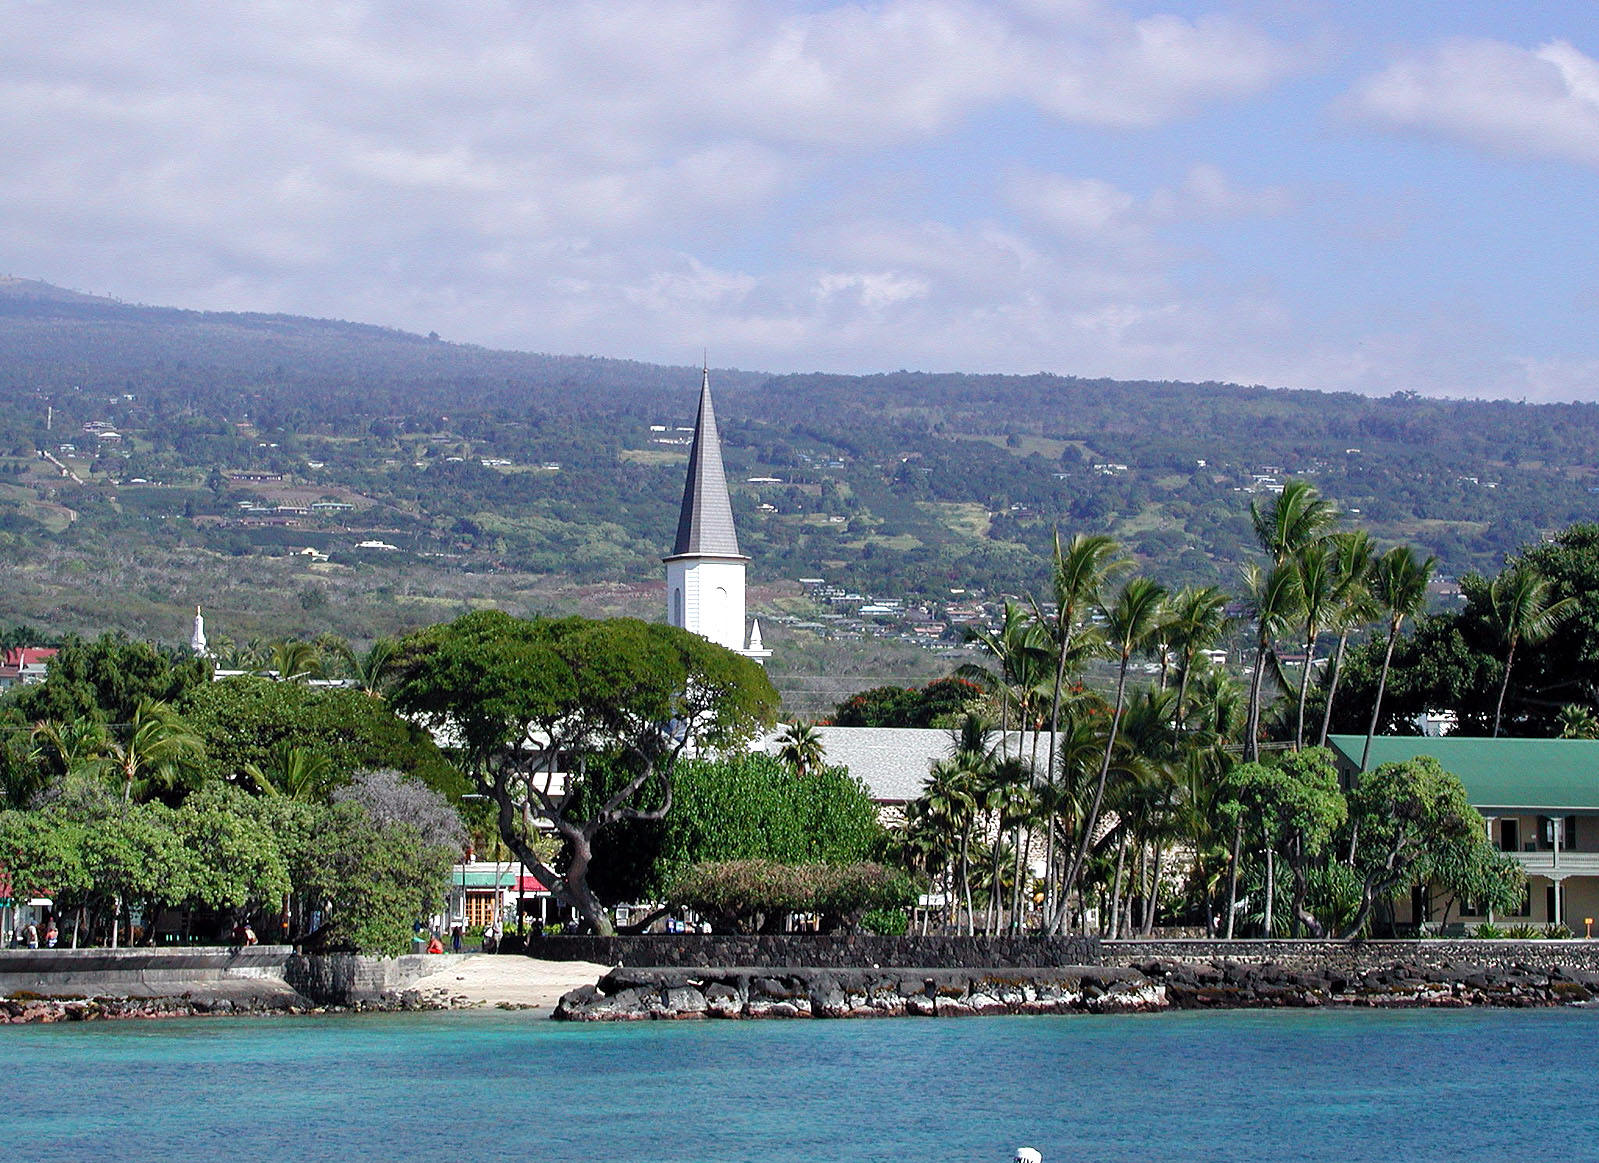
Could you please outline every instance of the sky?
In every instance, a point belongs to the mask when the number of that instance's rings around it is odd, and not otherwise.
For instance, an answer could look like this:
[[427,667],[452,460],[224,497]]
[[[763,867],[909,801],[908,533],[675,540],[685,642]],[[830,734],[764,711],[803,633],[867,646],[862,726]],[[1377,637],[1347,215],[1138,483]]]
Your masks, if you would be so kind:
[[764,370],[1033,372],[1536,400],[1599,399],[1599,12],[1589,3],[1383,3],[1361,0],[1141,4],[1075,0],[864,0],[851,4],[734,0],[475,0],[471,3],[0,1],[0,272],[135,302],[213,310],[278,311],[374,323],[497,347],[690,363]]

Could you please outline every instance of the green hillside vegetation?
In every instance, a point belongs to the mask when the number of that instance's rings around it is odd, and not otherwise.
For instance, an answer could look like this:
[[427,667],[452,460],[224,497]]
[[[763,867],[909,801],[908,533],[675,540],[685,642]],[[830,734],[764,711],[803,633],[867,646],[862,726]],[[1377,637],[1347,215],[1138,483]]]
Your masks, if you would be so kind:
[[[58,632],[123,628],[136,636],[181,641],[193,603],[204,602],[234,639],[333,632],[363,642],[492,604],[519,613],[656,614],[660,557],[673,529],[698,369],[490,350],[355,323],[132,306],[14,281],[0,287],[0,559],[7,572],[0,622],[46,623]],[[774,376],[720,369],[712,373],[742,547],[751,554],[754,613],[767,614],[799,595],[794,578],[820,575],[848,590],[942,602],[953,588],[988,597],[1033,592],[1047,579],[1053,531],[1110,533],[1163,585],[1231,584],[1251,545],[1246,503],[1293,477],[1307,478],[1383,544],[1405,542],[1438,557],[1442,576],[1491,571],[1521,543],[1595,514],[1599,407],[1359,396],[1231,385],[920,373]],[[795,641],[790,657],[814,657],[804,633],[770,625],[769,642]],[[915,671],[904,649],[867,641],[859,646]]]

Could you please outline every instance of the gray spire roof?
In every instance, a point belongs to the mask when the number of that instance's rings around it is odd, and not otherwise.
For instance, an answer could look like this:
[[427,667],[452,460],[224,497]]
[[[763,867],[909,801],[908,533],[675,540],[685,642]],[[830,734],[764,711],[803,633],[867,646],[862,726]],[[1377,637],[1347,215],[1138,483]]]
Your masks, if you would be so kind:
[[707,368],[704,372],[686,482],[672,556],[699,556],[740,557],[735,531],[717,427],[710,394]]

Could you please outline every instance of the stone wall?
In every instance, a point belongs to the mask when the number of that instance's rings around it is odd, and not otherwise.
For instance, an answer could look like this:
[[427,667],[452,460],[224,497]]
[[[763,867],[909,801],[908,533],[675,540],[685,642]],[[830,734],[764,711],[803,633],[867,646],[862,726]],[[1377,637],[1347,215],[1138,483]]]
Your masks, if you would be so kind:
[[245,947],[212,947],[92,949],[0,949],[0,995],[29,994],[37,996],[105,996],[140,997],[179,996],[185,991],[228,988],[241,995],[253,988],[270,991],[272,983],[283,986],[283,965],[293,950],[290,946],[261,945]]
[[321,1004],[347,1006],[378,1001],[402,993],[421,978],[442,971],[469,955],[441,954],[408,954],[393,958],[380,958],[348,953],[292,954],[285,960],[284,978],[295,990]]
[[393,1001],[421,977],[441,971],[461,959],[455,955],[406,955],[394,959],[344,953],[298,954],[286,944],[244,947],[194,947],[103,949],[0,949],[0,997],[65,998],[194,998],[302,1006],[319,1005],[351,1006]]
[[1101,964],[1099,938],[978,937],[791,934],[752,936],[665,934],[616,937],[528,936],[525,952],[536,959],[563,961],[579,960],[632,967],[696,967],[781,966],[842,969],[939,967],[953,969],[974,969],[995,967],[1046,968]]
[[1351,976],[1399,964],[1421,970],[1447,970],[1469,965],[1502,970],[1514,969],[1599,971],[1599,942],[1580,939],[1526,941],[1459,939],[1329,941],[1325,940],[1177,940],[1108,940],[1101,943],[1103,964],[1127,966],[1154,960],[1218,964],[1226,962],[1254,965],[1272,964],[1297,972],[1332,971]]

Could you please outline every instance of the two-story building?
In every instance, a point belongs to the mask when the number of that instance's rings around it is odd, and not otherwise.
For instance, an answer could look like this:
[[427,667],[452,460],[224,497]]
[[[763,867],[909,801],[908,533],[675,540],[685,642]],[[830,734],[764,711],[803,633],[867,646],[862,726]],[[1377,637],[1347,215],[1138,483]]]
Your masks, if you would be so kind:
[[[1584,935],[1589,917],[1599,923],[1599,741],[1584,740],[1450,737],[1377,737],[1372,740],[1368,768],[1428,754],[1461,780],[1469,802],[1483,815],[1489,839],[1501,850],[1512,855],[1528,875],[1528,891],[1519,912],[1491,917],[1474,902],[1462,902],[1461,920],[1469,923],[1487,920],[1534,924],[1564,923],[1578,936]],[[1357,777],[1365,736],[1333,736],[1328,740],[1337,754],[1347,782]],[[1434,919],[1415,916],[1411,902],[1399,902],[1395,914],[1400,921]]]

